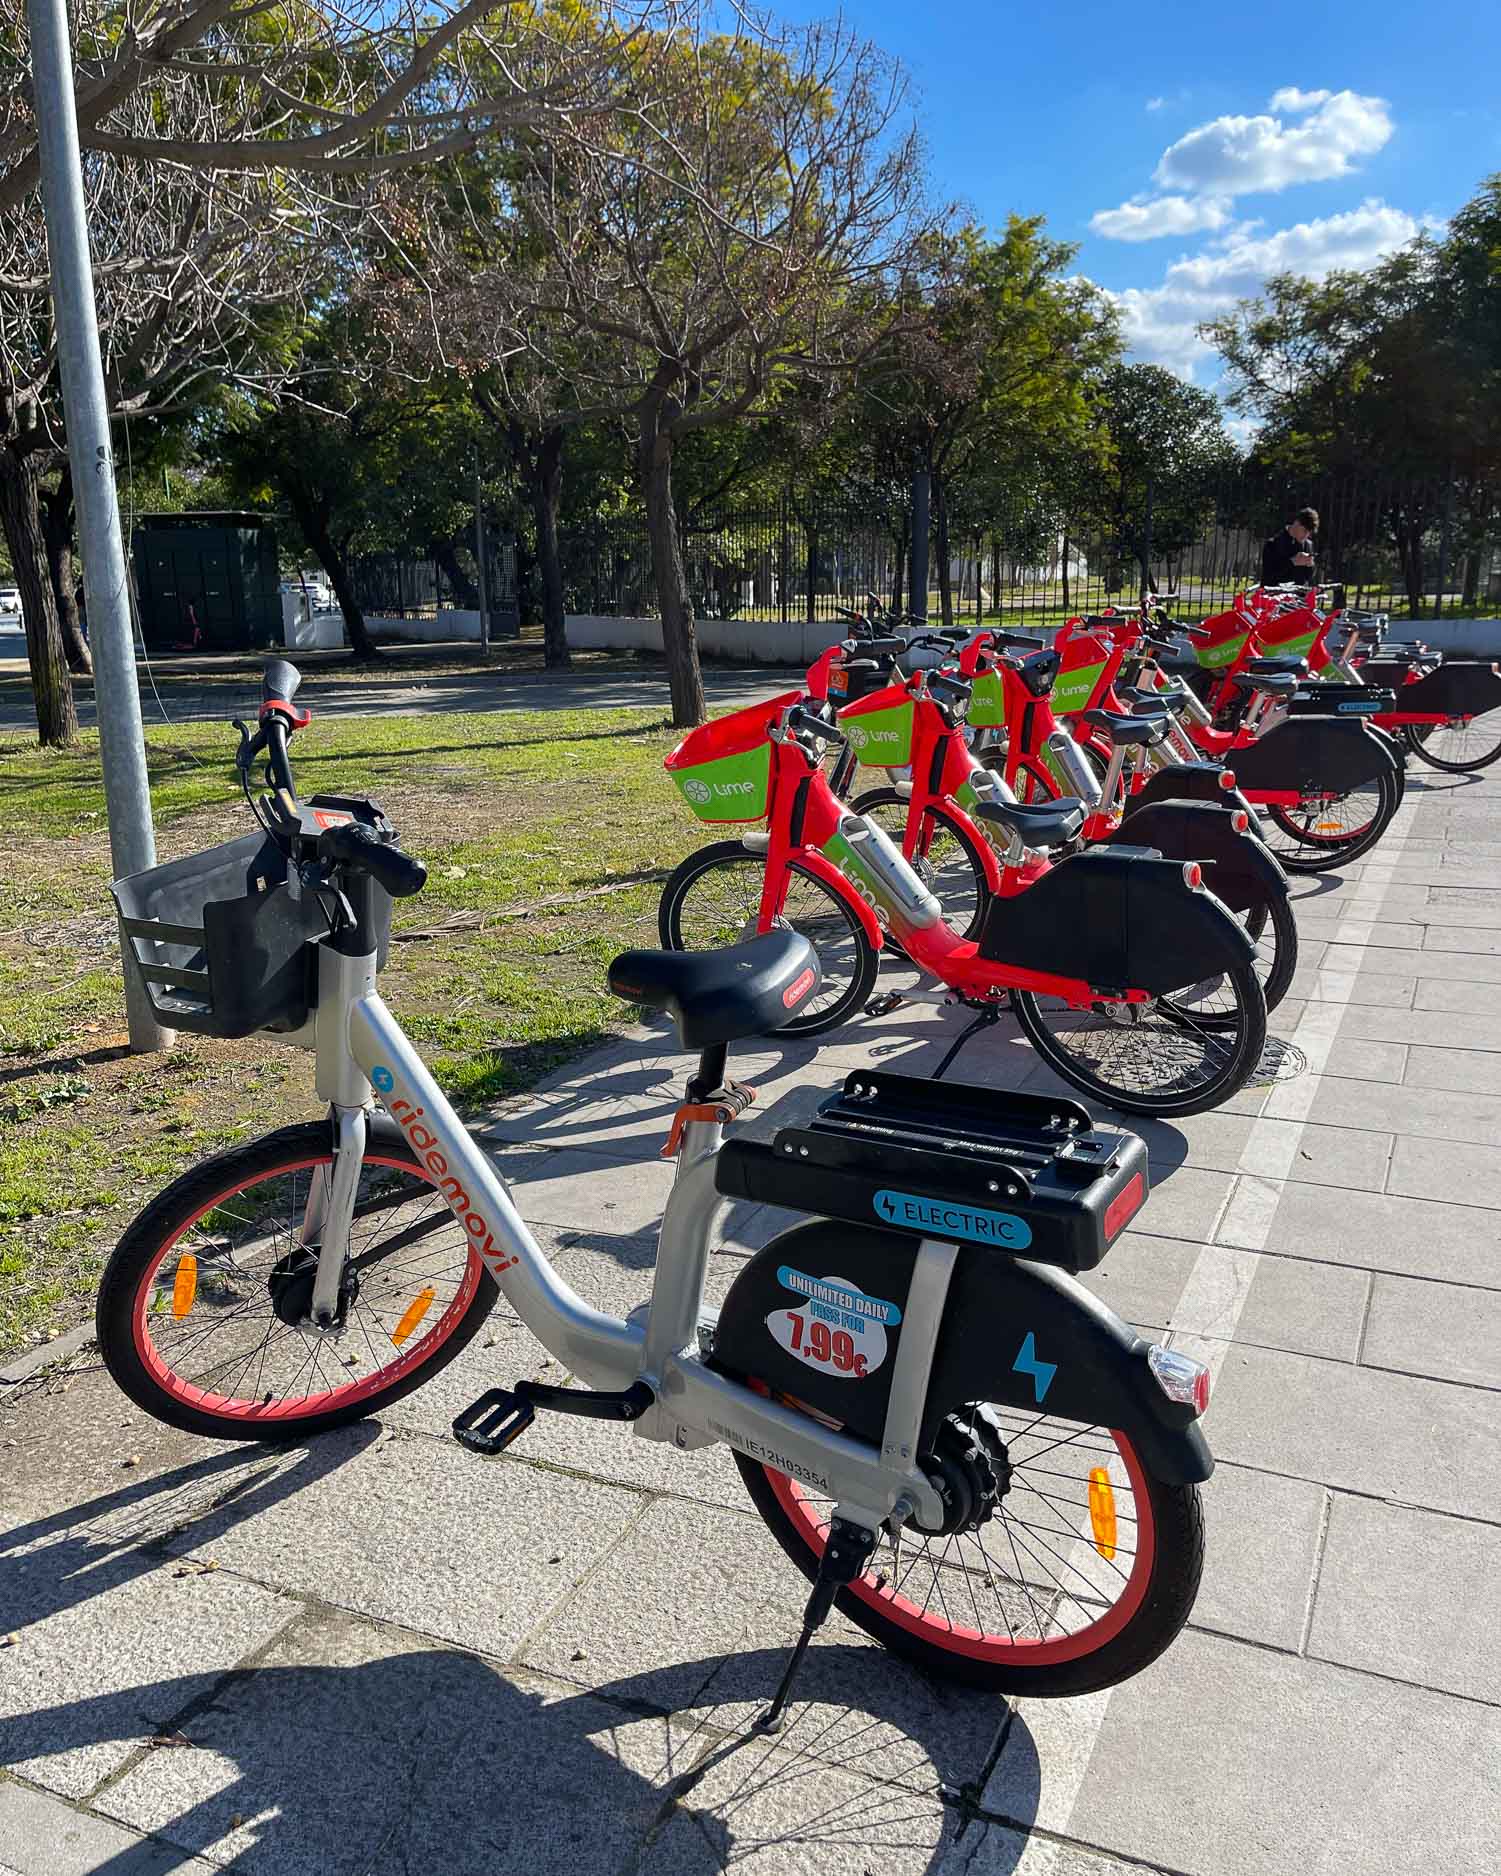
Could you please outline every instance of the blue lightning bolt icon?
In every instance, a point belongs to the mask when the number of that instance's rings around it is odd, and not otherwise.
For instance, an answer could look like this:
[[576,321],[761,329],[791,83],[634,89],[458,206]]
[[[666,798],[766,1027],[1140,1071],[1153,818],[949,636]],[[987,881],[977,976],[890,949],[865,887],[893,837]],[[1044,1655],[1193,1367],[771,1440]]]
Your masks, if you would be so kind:
[[1013,1371],[1030,1375],[1034,1384],[1036,1402],[1041,1405],[1057,1371],[1057,1365],[1041,1361],[1037,1358],[1034,1332],[1028,1332],[1013,1365]]
[[883,1194],[881,1198],[882,1209],[886,1216],[891,1217],[895,1215],[895,1205],[893,1200],[887,1195]]

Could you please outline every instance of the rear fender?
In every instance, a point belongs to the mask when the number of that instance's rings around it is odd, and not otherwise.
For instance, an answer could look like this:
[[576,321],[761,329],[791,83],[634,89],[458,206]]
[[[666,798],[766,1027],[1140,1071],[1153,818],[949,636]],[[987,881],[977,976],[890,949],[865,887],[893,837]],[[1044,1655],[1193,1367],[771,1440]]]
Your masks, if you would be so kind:
[[[1149,1474],[1169,1484],[1202,1482],[1214,1465],[1192,1408],[1166,1398],[1147,1365],[1149,1345],[1069,1274],[986,1247],[962,1245],[954,1270],[924,1408],[921,1445],[929,1450],[942,1419],[973,1401],[988,1401],[1031,1417],[1042,1414],[1120,1430],[1130,1438]],[[866,1345],[862,1374],[798,1359],[787,1347],[786,1314],[805,1307],[804,1295],[781,1280],[783,1271],[819,1282],[832,1278],[867,1298],[906,1308],[918,1238],[815,1219],[790,1228],[757,1253],[735,1278],[718,1315],[713,1366],[744,1380],[756,1380],[839,1423],[848,1434],[878,1445],[882,1439],[897,1346],[904,1327],[851,1314],[851,1334]]]
[[1259,790],[1341,794],[1401,767],[1392,739],[1361,718],[1309,717],[1285,718],[1247,748],[1235,750],[1234,763],[1238,784],[1254,796]]
[[1150,772],[1139,790],[1134,791],[1131,800],[1136,804],[1164,801],[1200,801],[1250,811],[1250,805],[1237,787],[1224,788],[1219,785],[1219,775],[1227,768],[1239,768],[1236,759],[1223,763],[1211,759],[1203,762],[1176,764]]
[[1134,806],[1109,841],[1154,848],[1170,859],[1198,861],[1212,869],[1205,878],[1211,890],[1231,910],[1240,912],[1287,896],[1288,878],[1272,852],[1250,831],[1236,831],[1233,810],[1206,802],[1160,802]]

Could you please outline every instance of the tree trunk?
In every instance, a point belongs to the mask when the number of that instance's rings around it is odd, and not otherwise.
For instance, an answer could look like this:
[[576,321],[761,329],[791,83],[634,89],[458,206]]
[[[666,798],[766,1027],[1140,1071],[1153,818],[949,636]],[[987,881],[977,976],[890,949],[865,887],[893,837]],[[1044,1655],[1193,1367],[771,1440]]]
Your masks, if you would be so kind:
[[40,744],[63,748],[76,740],[79,727],[50,573],[38,499],[38,478],[34,459],[0,446],[0,520],[21,598]]
[[1069,559],[1070,539],[1066,524],[1062,536],[1061,572],[1062,604],[1065,618],[1071,616]]
[[82,674],[92,673],[91,653],[83,634],[78,610],[73,558],[75,520],[72,497],[71,471],[65,467],[55,490],[39,489],[40,516],[47,552],[49,572],[58,612],[64,650],[70,671]]
[[384,656],[368,635],[362,609],[354,593],[346,557],[331,537],[326,513],[320,509],[315,510],[293,497],[293,507],[305,538],[326,574],[340,608],[355,662],[379,661]]
[[693,609],[681,553],[671,487],[672,436],[658,428],[654,413],[642,415],[638,448],[638,459],[660,611],[674,728],[694,727],[705,722],[706,708],[695,635]]
[[543,434],[535,454],[535,470],[530,482],[541,581],[545,668],[570,669],[571,660],[567,641],[558,527],[562,480],[563,427],[555,426]]
[[1478,604],[1481,553],[1478,548],[1471,547],[1465,552],[1460,611],[1463,615],[1471,615]]
[[903,611],[904,586],[908,553],[910,523],[904,520],[901,530],[896,536],[895,567],[891,603],[891,611],[899,617]]
[[954,612],[949,524],[946,497],[946,480],[941,474],[932,477],[935,514],[935,526],[940,599],[943,629],[953,629]]
[[448,580],[457,606],[467,610],[478,611],[480,607],[478,588],[457,558],[457,541],[450,539],[432,543],[431,552],[436,565]]

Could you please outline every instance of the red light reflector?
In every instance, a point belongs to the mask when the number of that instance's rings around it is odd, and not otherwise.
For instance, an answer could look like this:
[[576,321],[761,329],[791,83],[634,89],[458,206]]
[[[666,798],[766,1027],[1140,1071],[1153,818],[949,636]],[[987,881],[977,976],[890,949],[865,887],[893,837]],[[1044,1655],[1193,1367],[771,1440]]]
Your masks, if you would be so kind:
[[1237,833],[1243,834],[1249,832],[1250,826],[1250,816],[1245,810],[1234,810],[1232,816],[1232,826]]
[[1234,771],[1229,769],[1222,769],[1219,773],[1217,780],[1220,788],[1227,791],[1235,789],[1236,784]]
[[1129,1219],[1142,1205],[1146,1196],[1143,1175],[1139,1172],[1134,1175],[1109,1204],[1104,1215],[1104,1232],[1107,1242],[1113,1240]]
[[1192,889],[1196,890],[1202,887],[1202,870],[1199,864],[1195,862],[1188,862],[1183,865],[1183,876],[1186,884]]

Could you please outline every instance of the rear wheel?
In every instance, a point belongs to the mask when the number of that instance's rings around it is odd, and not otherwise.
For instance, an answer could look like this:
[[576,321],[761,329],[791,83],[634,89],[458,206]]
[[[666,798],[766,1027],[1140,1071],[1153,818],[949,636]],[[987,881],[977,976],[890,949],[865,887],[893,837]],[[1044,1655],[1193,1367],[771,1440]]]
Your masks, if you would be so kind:
[[[1203,1557],[1202,1515],[1195,1486],[1168,1486],[1149,1476],[1127,1434],[1002,1407],[970,1404],[943,1424],[962,1435],[941,1470],[958,1468],[966,1514],[947,1535],[929,1536],[908,1526],[895,1553],[883,1542],[862,1575],[836,1596],[841,1611],[887,1649],[949,1680],[1011,1694],[1070,1697],[1111,1685],[1143,1669],[1170,1644],[1188,1618],[1197,1592]],[[833,1505],[828,1496],[736,1453],[736,1462],[753,1503],[788,1556],[810,1580],[824,1549]],[[965,1474],[977,1471],[981,1492],[965,1484]]]
[[[984,863],[976,844],[967,831],[941,807],[933,806],[925,814],[910,865],[941,906],[945,922],[962,937],[970,940],[978,934],[989,893]],[[904,846],[910,803],[895,787],[869,790],[850,804],[852,812],[870,817],[900,850]]]
[[1446,773],[1470,773],[1486,768],[1501,758],[1501,711],[1484,717],[1435,725],[1402,725],[1401,734],[1409,750],[1421,760],[1433,767]]
[[1059,1075],[1093,1098],[1123,1111],[1169,1118],[1189,1115],[1218,1105],[1245,1085],[1260,1061],[1266,1038],[1266,1006],[1253,966],[1247,962],[1209,980],[1139,1005],[1104,999],[1081,1011],[1055,997],[1013,989],[1011,999],[1019,1024],[1037,1051]]
[[1263,811],[1261,834],[1286,869],[1301,872],[1321,872],[1352,862],[1374,846],[1385,831],[1400,801],[1400,792],[1394,767],[1343,795],[1327,801],[1312,801],[1295,809],[1272,806]]
[[327,1123],[288,1128],[210,1159],[176,1180],[130,1224],[106,1267],[97,1302],[97,1332],[105,1365],[125,1393],[152,1416],[188,1431],[232,1439],[297,1438],[358,1419],[412,1391],[450,1362],[472,1338],[497,1301],[498,1287],[426,1171],[400,1141],[372,1140],[359,1175],[339,1323],[328,1332],[308,1322],[317,1252],[302,1243],[310,1195],[334,1166]]
[[[795,862],[791,863],[786,900],[776,927],[796,930],[809,939],[817,952],[823,981],[800,1015],[777,1031],[779,1035],[817,1035],[842,1023],[868,1003],[879,959],[854,911],[831,886]],[[715,950],[756,935],[766,866],[765,856],[749,852],[740,841],[726,840],[701,849],[684,860],[665,883],[659,906],[659,932],[663,947],[673,950]]]

